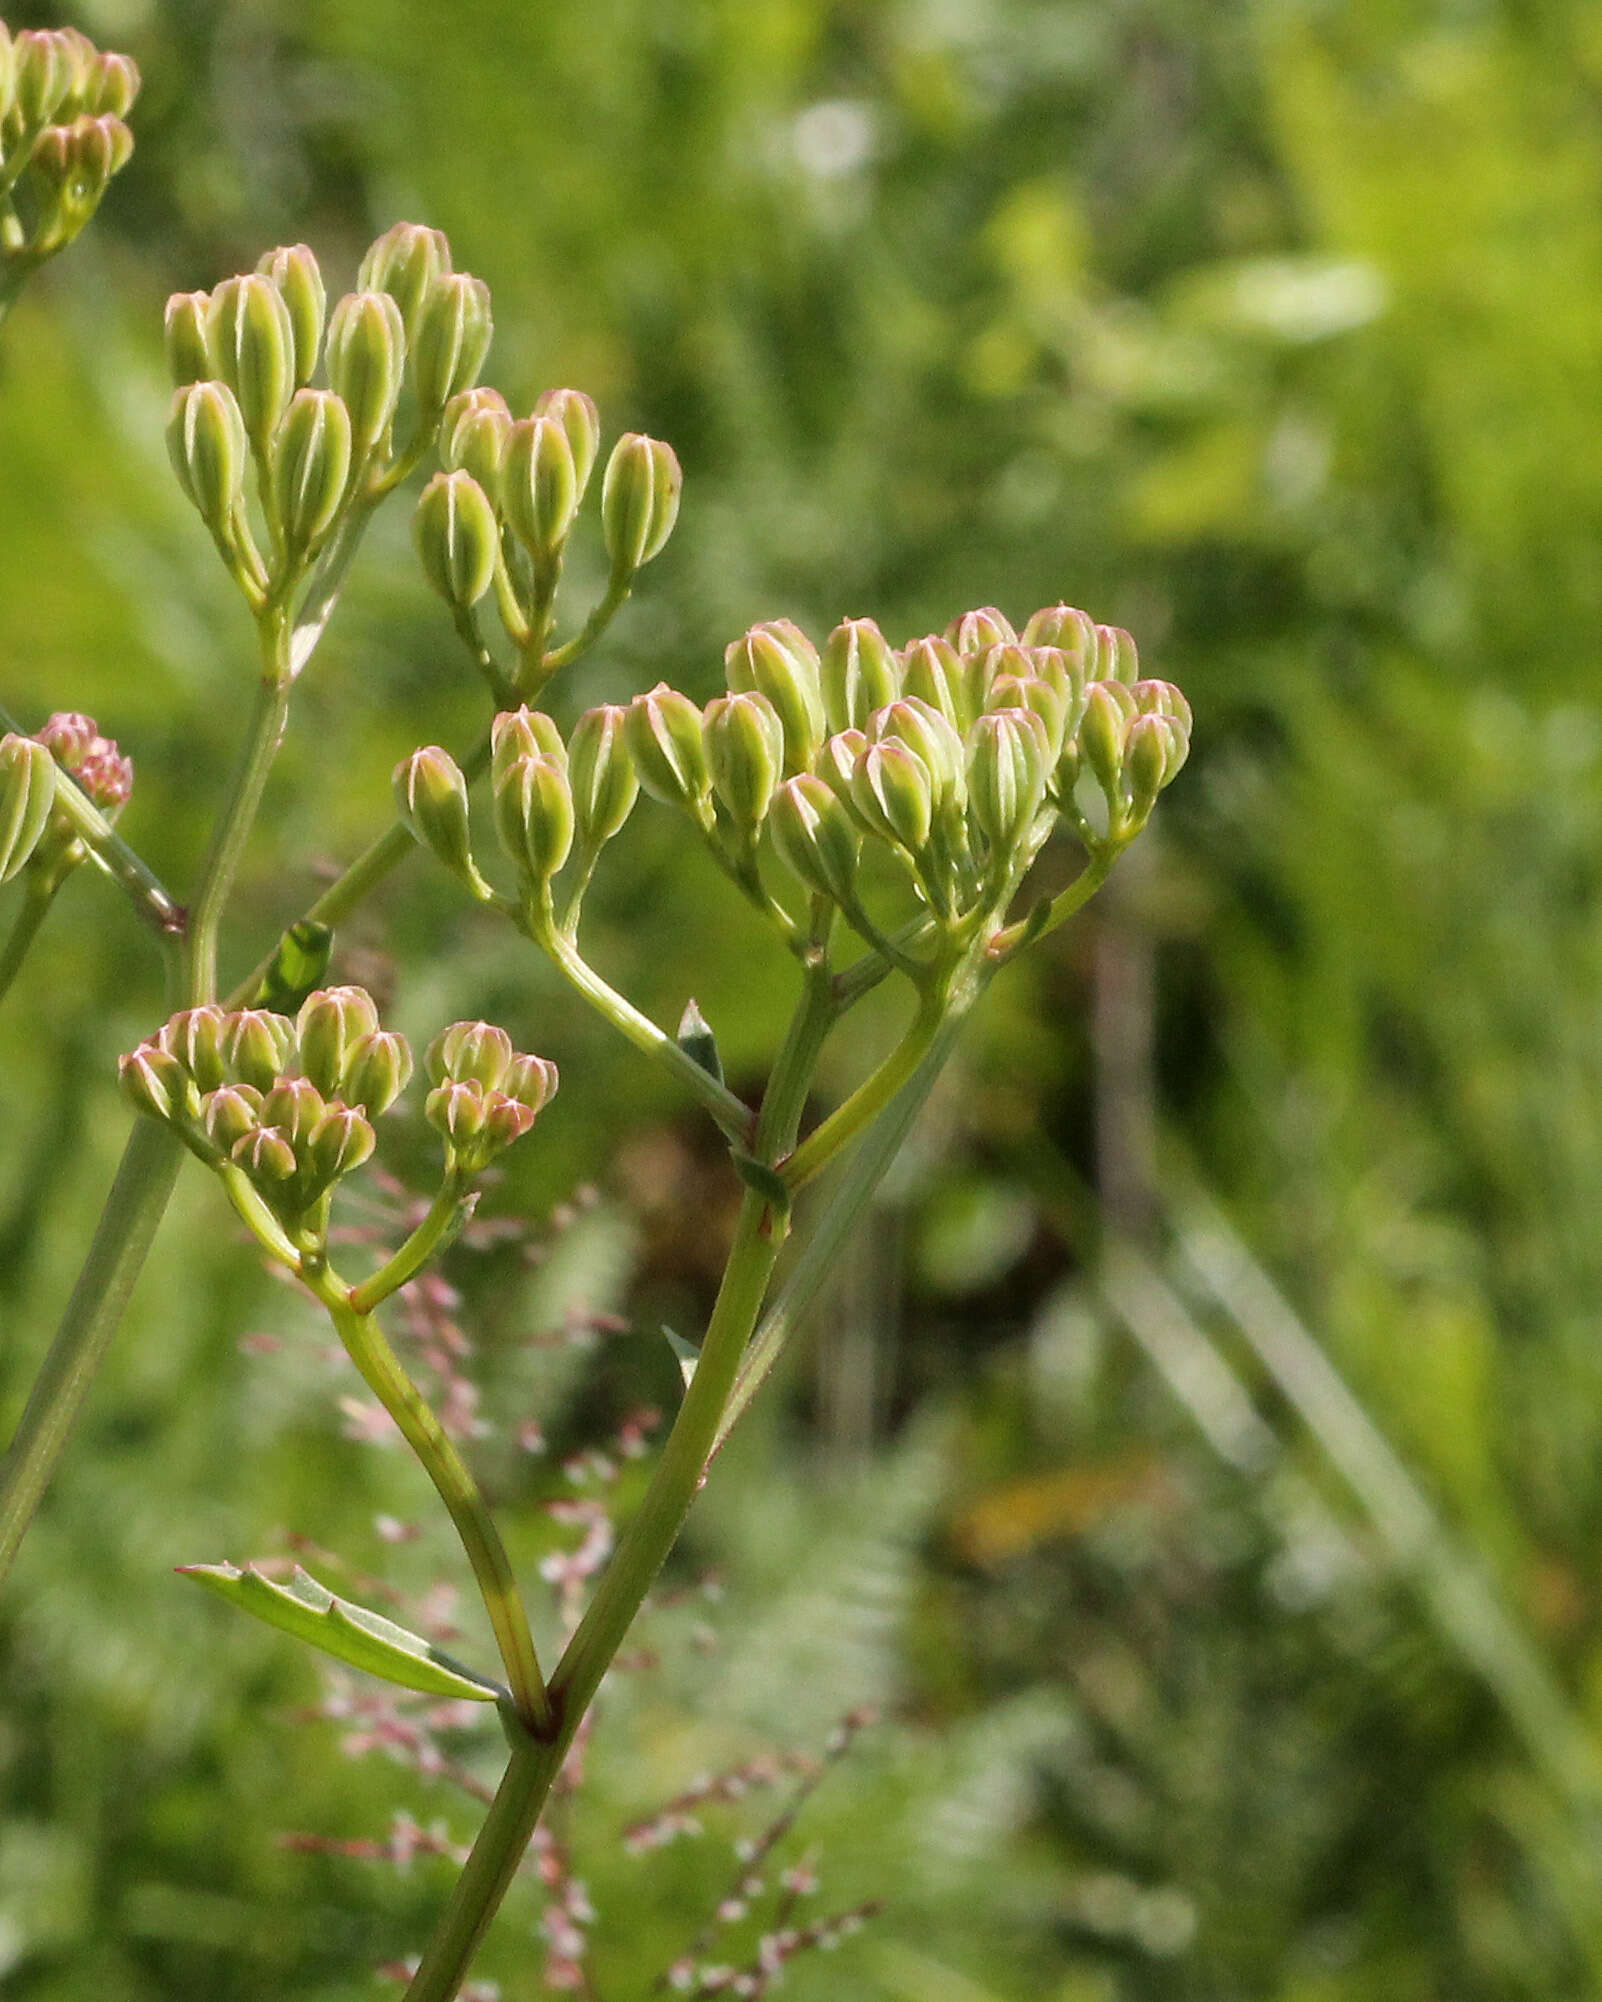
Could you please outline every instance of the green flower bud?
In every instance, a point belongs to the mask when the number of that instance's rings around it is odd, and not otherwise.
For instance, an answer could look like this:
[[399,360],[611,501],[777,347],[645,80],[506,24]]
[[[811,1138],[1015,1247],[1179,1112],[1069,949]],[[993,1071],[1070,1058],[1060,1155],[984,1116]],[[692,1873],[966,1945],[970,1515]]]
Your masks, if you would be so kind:
[[704,736],[712,785],[741,835],[753,839],[763,820],[781,776],[786,736],[778,711],[766,695],[755,691],[739,691],[713,699],[704,712]]
[[568,748],[568,771],[578,838],[585,847],[597,847],[614,836],[625,823],[638,795],[639,783],[626,742],[627,707],[621,705],[603,705],[585,712],[574,725]]
[[467,274],[446,273],[428,290],[413,330],[408,328],[409,358],[414,388],[424,412],[442,411],[449,399],[475,382],[489,348],[493,329],[489,288],[483,281]]
[[214,533],[225,533],[232,514],[242,501],[248,443],[242,416],[232,392],[222,382],[208,381],[189,385],[176,391],[167,425],[168,452],[181,487]]
[[0,884],[19,874],[38,845],[50,821],[56,790],[56,765],[49,749],[43,744],[14,732],[0,737]]
[[240,1084],[262,1092],[270,1089],[289,1062],[295,1046],[295,1025],[287,1017],[264,1009],[247,1009],[228,1016],[225,1026],[223,1044],[226,1065]]
[[516,759],[494,785],[493,804],[496,827],[504,849],[510,859],[536,881],[544,884],[559,871],[570,852],[575,831],[574,807],[565,770],[554,758],[539,756]]
[[269,250],[258,263],[257,271],[270,279],[286,302],[292,331],[293,374],[296,386],[308,384],[316,368],[326,313],[326,292],[316,257],[307,245],[301,244]]
[[1046,728],[1052,763],[1059,757],[1066,738],[1066,714],[1063,699],[1057,688],[1037,675],[1001,675],[993,682],[987,697],[987,709],[995,712],[1018,709],[1031,711],[1039,717]]
[[1058,696],[1062,709],[1062,738],[1065,743],[1077,730],[1083,712],[1088,686],[1086,665],[1083,655],[1053,646],[1040,645],[1028,648],[1027,655],[1033,675],[1048,684]]
[[677,518],[683,476],[676,456],[668,444],[633,432],[620,437],[609,458],[603,479],[602,500],[603,536],[615,581],[625,580],[662,550]]
[[85,108],[92,114],[125,118],[139,92],[141,79],[137,64],[128,56],[110,52],[97,52],[89,68],[84,85]]
[[329,320],[325,360],[329,385],[347,406],[351,422],[353,453],[358,465],[385,439],[394,416],[404,368],[405,340],[401,311],[387,292],[368,290],[347,295],[335,305]]
[[783,782],[774,794],[767,821],[773,844],[780,857],[809,891],[825,894],[841,904],[849,900],[853,890],[860,849],[860,835],[844,805],[823,779],[805,772]]
[[1123,780],[1130,816],[1136,825],[1142,824],[1148,817],[1161,790],[1179,766],[1170,767],[1175,741],[1175,725],[1171,719],[1155,714],[1138,715],[1129,726],[1124,749]]
[[495,507],[499,507],[504,468],[512,421],[505,399],[497,389],[481,386],[458,393],[446,407],[441,426],[441,460],[446,470],[462,470],[471,475]]
[[560,553],[577,514],[579,495],[574,458],[566,433],[555,417],[537,416],[515,422],[510,429],[502,478],[502,508],[507,524],[540,566],[549,566]]
[[290,556],[302,557],[320,542],[339,513],[351,469],[352,447],[350,420],[343,402],[331,392],[306,388],[296,392],[273,444],[271,493]]
[[1004,614],[994,607],[983,607],[963,613],[948,627],[944,636],[959,654],[983,653],[993,646],[1014,642],[1018,636]]
[[459,470],[436,474],[422,491],[413,520],[414,541],[428,581],[453,606],[463,611],[483,597],[492,584],[499,547],[499,533],[493,508],[483,489],[469,473]]
[[1078,733],[1078,742],[1083,759],[1109,803],[1117,796],[1121,776],[1127,718],[1121,705],[1111,694],[1107,683],[1097,682],[1088,689],[1085,712]]
[[294,1148],[287,1136],[269,1127],[259,1125],[236,1142],[231,1152],[231,1159],[263,1193],[271,1199],[282,1194],[286,1185],[295,1180],[299,1165]]
[[178,1123],[193,1117],[199,1105],[199,1095],[192,1080],[178,1059],[156,1042],[147,1041],[119,1058],[118,1079],[123,1095],[136,1110],[168,1124]]
[[295,337],[288,307],[276,284],[259,272],[224,280],[212,293],[208,316],[208,345],[215,358],[220,377],[235,393],[248,436],[263,446],[276,428],[289,403],[295,381]]
[[863,726],[871,714],[894,700],[900,691],[900,662],[876,623],[869,618],[843,621],[829,636],[822,653],[820,665],[821,694],[828,727],[834,731]]
[[303,1004],[296,1017],[296,1040],[301,1071],[328,1098],[344,1097],[345,1072],[350,1052],[360,1039],[378,1030],[378,1011],[370,995],[360,987],[345,985],[314,991]]
[[868,745],[859,759],[853,776],[852,801],[864,825],[916,856],[927,846],[932,826],[933,788],[928,770],[912,751],[894,739]]
[[942,637],[930,636],[909,644],[902,654],[902,689],[906,695],[915,696],[936,708],[946,717],[960,737],[973,718],[967,713],[969,702],[962,659],[951,644]]
[[582,498],[595,463],[599,441],[599,414],[594,401],[583,392],[568,388],[555,388],[543,392],[536,401],[533,415],[553,418],[565,434],[573,457],[577,491]]
[[210,295],[203,291],[173,294],[167,301],[164,320],[164,342],[169,371],[175,387],[181,388],[193,383],[216,379],[217,371],[207,329]]
[[818,653],[807,636],[788,619],[758,624],[725,650],[726,679],[732,692],[760,692],[771,702],[782,724],[784,763],[789,773],[811,768],[826,729]]
[[314,1126],[298,1150],[304,1177],[311,1191],[318,1195],[366,1162],[373,1153],[377,1139],[370,1121],[358,1110],[337,1103],[329,1107],[323,1118]]
[[1025,646],[1049,645],[1084,657],[1092,674],[1097,655],[1095,623],[1081,610],[1060,603],[1035,612],[1026,624],[1020,639]]
[[430,1044],[424,1059],[425,1073],[433,1085],[449,1082],[472,1081],[489,1090],[502,1088],[515,1054],[510,1037],[503,1028],[478,1020],[454,1022],[439,1033]]
[[1098,624],[1094,629],[1096,644],[1095,663],[1092,672],[1097,679],[1124,684],[1133,683],[1139,676],[1138,652],[1132,636],[1125,629]]
[[524,757],[545,756],[566,767],[567,749],[559,727],[552,718],[542,712],[529,710],[526,705],[516,710],[498,713],[491,726],[491,784],[496,785],[514,762]]
[[407,342],[413,339],[428,296],[439,279],[452,271],[450,247],[443,233],[417,224],[397,223],[371,244],[358,269],[358,291],[386,294],[396,302]]
[[225,1085],[205,1096],[200,1103],[200,1120],[204,1131],[221,1153],[230,1154],[239,1141],[261,1124],[262,1093],[244,1086]]
[[850,808],[852,783],[856,766],[869,741],[863,730],[854,728],[834,733],[821,747],[816,763],[817,773],[841,802]]
[[409,1043],[399,1033],[377,1030],[355,1039],[346,1053],[342,1098],[375,1118],[383,1115],[402,1093],[412,1074],[413,1061]]
[[448,752],[434,745],[420,748],[394,768],[393,787],[398,812],[416,840],[454,875],[467,878],[473,871],[468,793],[465,777]]
[[633,697],[626,725],[627,741],[641,785],[653,798],[698,812],[709,796],[711,780],[706,755],[701,711],[687,697],[660,681],[651,691]]
[[474,1080],[450,1080],[435,1087],[425,1098],[424,1117],[443,1137],[458,1160],[474,1151],[482,1133],[487,1109],[485,1088]]
[[914,753],[925,767],[932,785],[933,804],[937,813],[949,805],[961,809],[965,794],[964,776],[966,759],[963,741],[940,710],[918,697],[903,696],[869,719],[869,742],[897,741]]
[[1191,705],[1181,691],[1171,683],[1156,679],[1136,681],[1129,689],[1137,715],[1155,715],[1168,717],[1178,722],[1187,737],[1193,724]]
[[1032,709],[1020,708],[990,712],[978,718],[969,734],[968,797],[972,819],[997,853],[1009,854],[1028,833],[1043,802],[1047,777],[1052,765],[1051,748],[1046,724]]
[[25,30],[17,34],[13,44],[14,104],[23,129],[36,129],[48,123],[62,107],[81,74],[81,59],[70,38],[59,31]]
[[259,1124],[276,1129],[298,1150],[318,1122],[326,1115],[327,1107],[323,1094],[305,1077],[286,1077],[280,1079],[262,1099]]
[[532,1115],[537,1115],[553,1098],[559,1086],[559,1074],[556,1064],[546,1059],[525,1053],[514,1057],[499,1088],[504,1095],[521,1105]]
[[481,1141],[491,1158],[522,1137],[532,1128],[536,1115],[529,1106],[504,1093],[488,1092],[485,1096],[485,1112]]
[[202,1094],[215,1090],[225,1082],[227,1073],[224,1044],[227,1017],[223,1010],[214,1004],[207,1004],[175,1014],[157,1033],[156,1044],[175,1058]]

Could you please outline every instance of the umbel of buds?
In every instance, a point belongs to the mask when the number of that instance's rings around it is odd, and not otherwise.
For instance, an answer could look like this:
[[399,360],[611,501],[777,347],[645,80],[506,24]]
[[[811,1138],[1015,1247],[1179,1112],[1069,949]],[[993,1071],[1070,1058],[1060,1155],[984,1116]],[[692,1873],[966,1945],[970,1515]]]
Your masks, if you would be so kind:
[[131,58],[102,52],[76,29],[24,30],[13,37],[0,22],[0,185],[7,189],[10,226],[0,241],[0,299],[28,272],[67,246],[92,216],[113,176],[128,162],[134,141],[124,120],[139,90],[139,73]]
[[425,1116],[445,1140],[448,1166],[462,1175],[476,1175],[498,1154],[526,1133],[558,1087],[556,1066],[536,1056],[515,1053],[506,1032],[483,1022],[457,1022],[438,1035],[425,1055],[425,1071],[432,1086],[425,1102]]
[[31,879],[48,894],[87,854],[71,817],[57,802],[56,772],[58,765],[108,821],[114,821],[132,792],[133,768],[114,741],[101,735],[92,718],[73,711],[54,714],[33,739],[9,733],[0,739],[0,884],[28,867]]

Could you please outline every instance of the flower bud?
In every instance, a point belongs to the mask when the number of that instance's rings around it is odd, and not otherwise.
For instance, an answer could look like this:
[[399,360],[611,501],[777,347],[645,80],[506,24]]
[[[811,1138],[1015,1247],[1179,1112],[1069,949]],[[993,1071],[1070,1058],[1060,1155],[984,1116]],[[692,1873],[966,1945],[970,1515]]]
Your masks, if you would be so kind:
[[805,772],[783,782],[774,794],[767,821],[773,844],[780,857],[809,891],[825,894],[844,904],[852,894],[860,848],[860,836],[841,800],[821,778]]
[[245,1086],[225,1085],[205,1096],[199,1107],[201,1123],[206,1134],[222,1154],[230,1154],[239,1141],[261,1124],[262,1094]]
[[540,566],[549,566],[561,552],[577,513],[579,494],[572,451],[565,431],[554,417],[539,416],[517,421],[510,428],[502,482],[502,508],[507,524]]
[[784,764],[789,772],[810,768],[826,730],[818,653],[806,635],[789,620],[778,620],[755,626],[725,651],[726,679],[732,692],[759,692],[769,699],[782,724]]
[[231,1159],[263,1193],[271,1197],[282,1192],[295,1177],[299,1166],[294,1148],[287,1136],[269,1127],[259,1125],[240,1138],[231,1151]]
[[599,414],[593,399],[583,392],[568,388],[554,388],[541,393],[534,406],[534,415],[553,418],[566,436],[573,457],[577,492],[582,498],[595,463],[599,441]]
[[352,454],[351,425],[344,403],[331,392],[306,388],[296,391],[273,445],[272,494],[289,553],[299,558],[319,543],[337,516],[350,473]]
[[377,1030],[357,1038],[347,1050],[341,1097],[376,1118],[388,1110],[404,1090],[412,1074],[413,1061],[409,1043],[399,1033]]
[[232,393],[221,381],[204,381],[177,390],[167,425],[168,451],[181,487],[213,532],[222,534],[242,497],[248,446],[242,414]]
[[711,783],[705,748],[702,714],[690,699],[661,681],[651,691],[634,696],[625,727],[627,741],[641,785],[650,795],[666,803],[697,811],[707,799]]
[[1034,676],[1046,682],[1058,696],[1063,712],[1062,737],[1065,742],[1076,733],[1083,712],[1088,686],[1086,663],[1082,654],[1051,646],[1040,645],[1027,648],[1027,656]]
[[284,414],[293,391],[295,372],[295,337],[288,306],[274,283],[261,272],[226,279],[212,292],[207,325],[208,345],[215,359],[220,379],[233,390],[249,437],[263,447]]
[[983,653],[993,646],[1016,641],[1017,635],[1011,624],[997,608],[987,606],[965,612],[948,627],[944,636],[959,654]]
[[861,819],[872,830],[917,856],[928,843],[932,825],[933,789],[927,768],[903,743],[893,740],[869,744],[859,759],[853,777],[851,799]]
[[279,291],[288,310],[292,334],[293,373],[296,387],[307,385],[316,367],[326,312],[326,292],[316,257],[307,245],[299,244],[270,250],[258,262],[257,271],[270,279]]
[[662,550],[677,518],[683,476],[676,456],[668,444],[637,433],[626,433],[618,440],[609,458],[603,479],[602,510],[603,537],[615,580],[625,580]]
[[409,361],[418,402],[426,413],[441,411],[449,399],[475,382],[489,348],[493,329],[489,288],[483,281],[467,274],[445,272],[427,292],[414,329],[408,328]]
[[987,711],[1028,710],[1039,716],[1046,729],[1052,762],[1060,755],[1066,736],[1066,715],[1063,699],[1057,688],[1037,675],[1001,675],[993,682],[987,696]]
[[1138,652],[1132,636],[1125,629],[1099,624],[1094,629],[1096,644],[1095,664],[1092,671],[1096,679],[1124,684],[1133,683],[1139,676]]
[[565,770],[553,757],[537,756],[516,759],[494,785],[493,803],[496,828],[508,858],[538,882],[545,883],[559,871],[570,852],[575,830],[574,808]]
[[329,320],[325,360],[329,385],[345,404],[350,416],[354,459],[359,465],[386,437],[395,412],[404,367],[405,341],[401,310],[385,291],[361,291],[344,296],[335,306]]
[[343,1097],[346,1066],[352,1048],[362,1038],[378,1030],[378,1011],[370,995],[360,987],[345,985],[315,991],[304,1002],[296,1017],[296,1036],[299,1064],[306,1077],[328,1098]]
[[305,1179],[312,1192],[319,1194],[362,1165],[372,1155],[376,1142],[375,1130],[361,1111],[336,1102],[328,1108],[297,1149]]
[[585,847],[597,847],[614,836],[626,821],[638,795],[639,783],[627,745],[625,728],[628,711],[624,705],[603,705],[583,713],[573,727],[568,748],[568,772],[578,838]]
[[1160,791],[1178,768],[1177,762],[1170,768],[1175,741],[1175,726],[1171,719],[1155,714],[1138,715],[1128,727],[1123,759],[1123,781],[1131,817],[1137,825],[1143,823],[1149,815]]
[[1127,719],[1122,708],[1105,683],[1097,682],[1088,689],[1085,712],[1078,733],[1079,751],[1109,802],[1117,795],[1121,775]]
[[485,1088],[475,1081],[451,1079],[437,1086],[426,1096],[424,1110],[425,1118],[446,1140],[453,1153],[459,1156],[471,1151],[482,1134],[486,1110]]
[[17,34],[13,43],[14,105],[23,129],[43,127],[59,111],[76,81],[82,64],[69,39],[57,30],[24,30]]
[[972,819],[997,853],[1008,854],[1026,836],[1042,804],[1052,758],[1046,723],[1030,709],[1020,708],[990,712],[978,718],[969,734],[968,797]]
[[921,698],[904,696],[871,717],[868,732],[870,742],[896,741],[913,752],[924,766],[931,781],[933,802],[936,812],[950,804],[960,809],[964,799],[965,751],[963,741],[941,711]]
[[486,1158],[491,1158],[522,1137],[532,1128],[536,1115],[534,1110],[519,1100],[501,1092],[487,1092],[485,1096],[485,1113],[480,1144],[486,1151]]
[[428,581],[454,608],[465,610],[485,595],[493,581],[499,546],[499,533],[493,508],[483,489],[469,473],[460,470],[436,474],[422,491],[413,520],[414,541]]
[[473,870],[468,793],[465,777],[447,751],[435,746],[424,746],[413,753],[394,769],[393,788],[398,811],[414,838],[453,874],[466,878]]
[[285,1016],[263,1009],[246,1009],[230,1015],[225,1022],[223,1049],[227,1068],[241,1085],[263,1092],[270,1089],[289,1062],[295,1046],[295,1025]]
[[558,1068],[553,1062],[535,1055],[523,1053],[514,1057],[499,1088],[505,1096],[520,1104],[532,1115],[537,1115],[553,1098],[559,1086]]
[[115,52],[96,52],[83,86],[85,108],[93,115],[109,115],[124,119],[138,94],[141,82],[139,70],[133,58]]
[[902,691],[930,704],[943,714],[960,736],[972,719],[966,713],[968,705],[963,664],[954,647],[944,638],[930,636],[914,642],[902,654]]
[[515,1056],[510,1037],[503,1028],[478,1020],[455,1022],[440,1032],[430,1044],[424,1059],[425,1073],[434,1086],[447,1082],[471,1081],[490,1089],[501,1089]]
[[217,378],[217,366],[212,353],[207,327],[210,295],[203,291],[173,294],[167,301],[164,319],[164,344],[170,374],[175,387],[181,388],[193,383]]
[[193,1082],[177,1058],[157,1043],[148,1040],[119,1058],[118,1077],[123,1095],[135,1109],[166,1123],[175,1123],[193,1116],[200,1099]]
[[277,1129],[298,1150],[327,1109],[323,1094],[305,1077],[283,1077],[264,1096],[261,1106],[259,1124]]
[[849,808],[851,804],[851,787],[856,766],[869,741],[864,730],[853,728],[836,733],[825,741],[816,760],[816,771],[835,795]]
[[0,884],[20,873],[38,845],[50,821],[56,790],[56,762],[45,745],[14,732],[0,738]]
[[525,705],[516,710],[500,712],[491,725],[491,782],[493,787],[515,761],[523,757],[546,756],[565,767],[567,760],[567,750],[559,726],[546,713],[529,710]]
[[753,838],[764,818],[781,775],[786,737],[777,709],[764,693],[742,691],[715,698],[704,711],[704,732],[708,765],[714,789],[743,837]]
[[388,295],[397,304],[406,341],[414,339],[428,296],[438,280],[452,270],[450,247],[443,232],[404,222],[395,224],[370,246],[358,269],[358,290]]
[[460,470],[470,474],[494,506],[498,506],[512,420],[504,398],[499,391],[484,385],[458,393],[446,407],[441,426],[440,460],[447,471]]
[[1181,691],[1171,683],[1156,679],[1136,681],[1130,688],[1137,715],[1155,715],[1168,717],[1176,721],[1188,737],[1193,721],[1191,706]]
[[1095,623],[1081,610],[1060,603],[1035,612],[1026,624],[1020,639],[1025,646],[1049,645],[1084,657],[1089,671],[1094,676],[1097,651]]
[[864,726],[869,716],[895,699],[900,690],[900,662],[876,623],[869,618],[843,621],[827,638],[820,661],[821,692],[828,729],[835,731]]
[[205,1004],[174,1015],[157,1033],[156,1043],[175,1058],[202,1094],[215,1090],[227,1080],[224,1042],[227,1019],[223,1010],[214,1004]]

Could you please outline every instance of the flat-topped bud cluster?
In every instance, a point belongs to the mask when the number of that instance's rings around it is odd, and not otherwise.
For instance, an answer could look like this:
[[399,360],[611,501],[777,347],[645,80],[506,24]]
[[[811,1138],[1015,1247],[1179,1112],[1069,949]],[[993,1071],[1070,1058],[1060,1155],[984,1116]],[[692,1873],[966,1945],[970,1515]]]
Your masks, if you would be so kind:
[[14,230],[0,246],[0,267],[32,268],[66,247],[92,215],[111,180],[130,158],[134,140],[124,120],[139,90],[139,72],[130,57],[101,51],[77,29],[25,30],[13,36],[0,22],[0,184],[7,189]]
[[[176,388],[166,434],[177,477],[247,590],[261,597],[307,570],[354,505],[396,478],[435,440],[448,404],[471,389],[489,347],[493,322],[484,282],[452,269],[449,245],[438,231],[400,223],[378,240],[362,260],[356,289],[330,306],[316,257],[305,244],[266,252],[255,271],[226,279],[209,292],[176,293],[166,305],[166,359]],[[253,490],[264,553],[246,507],[247,487]]]

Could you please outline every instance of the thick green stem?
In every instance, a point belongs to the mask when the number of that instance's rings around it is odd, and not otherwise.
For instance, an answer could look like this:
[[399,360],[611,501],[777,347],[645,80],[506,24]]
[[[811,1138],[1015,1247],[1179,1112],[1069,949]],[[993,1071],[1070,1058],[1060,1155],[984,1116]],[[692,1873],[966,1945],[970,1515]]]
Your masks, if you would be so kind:
[[903,1039],[881,1065],[781,1164],[781,1171],[792,1192],[800,1189],[828,1164],[829,1160],[877,1118],[920,1068],[953,1007],[947,981],[937,979],[921,997],[919,1007]]
[[394,1254],[377,1272],[351,1290],[350,1305],[360,1314],[370,1314],[376,1307],[416,1276],[427,1262],[446,1248],[471,1215],[478,1195],[467,1190],[461,1177],[448,1174],[423,1220]]
[[372,1316],[354,1309],[350,1290],[326,1271],[301,1274],[328,1311],[350,1359],[401,1431],[445,1505],[471,1564],[494,1634],[518,1713],[529,1733],[543,1739],[552,1735],[553,1713],[512,1566],[476,1482],[436,1416],[399,1361]]
[[52,904],[60,885],[30,874],[25,883],[24,898],[4,947],[0,952],[0,1000],[4,997],[15,980]]
[[283,735],[291,687],[288,677],[265,675],[258,684],[256,702],[229,793],[216,826],[191,914],[189,938],[189,1003],[197,1006],[214,1000],[217,992],[217,961],[220,924],[272,764]]

